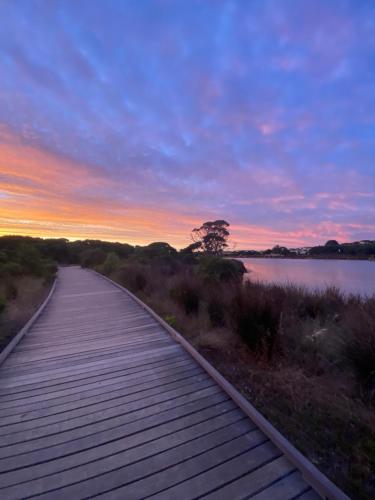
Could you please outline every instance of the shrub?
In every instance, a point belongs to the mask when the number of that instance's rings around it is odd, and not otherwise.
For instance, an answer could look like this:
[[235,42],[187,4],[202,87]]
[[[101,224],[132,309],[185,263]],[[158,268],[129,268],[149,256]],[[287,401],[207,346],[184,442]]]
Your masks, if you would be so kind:
[[213,256],[205,256],[200,258],[198,269],[199,275],[206,281],[219,283],[222,282],[226,282],[235,281],[239,282],[243,279],[243,274],[247,272],[244,264],[240,261],[233,259],[225,259],[221,257]]
[[354,308],[348,307],[344,323],[346,331],[346,346],[345,353],[355,372],[359,383],[365,397],[374,401],[375,393],[375,307],[374,300],[368,302],[360,307]]
[[344,302],[343,296],[337,287],[328,287],[326,290],[322,291],[309,292],[302,289],[299,290],[298,311],[301,318],[309,317],[315,319],[319,317],[322,318],[332,317],[342,310]]
[[94,249],[89,249],[82,252],[80,256],[80,262],[83,268],[84,267],[94,267],[103,264],[106,258],[106,253],[100,248],[92,248]]
[[255,286],[250,283],[246,283],[243,287],[238,287],[233,296],[230,311],[231,319],[235,332],[239,334],[249,347],[250,349],[259,354],[266,353],[270,360],[273,355],[280,328],[281,310],[282,305],[268,292],[266,287]]
[[207,311],[212,327],[221,327],[225,325],[226,321],[225,315],[226,307],[225,301],[223,299],[222,295],[218,294],[212,294],[208,300],[207,307]]
[[20,245],[16,254],[16,261],[21,265],[22,271],[26,274],[31,274],[41,276],[43,272],[43,267],[42,258],[40,253],[37,248],[31,245],[26,243]]
[[130,265],[125,265],[120,268],[118,272],[118,279],[122,285],[129,288],[133,292],[143,291],[145,288],[148,282],[145,271],[145,266],[144,266],[135,263]]
[[109,275],[116,271],[120,265],[120,260],[118,256],[115,252],[111,252],[107,255],[106,259],[102,265],[99,270],[104,273],[104,274]]
[[6,307],[6,302],[5,298],[0,296],[0,314],[2,314]]
[[48,260],[44,260],[43,265],[43,276],[48,280],[50,280],[54,278],[57,272],[57,266],[55,262]]
[[22,274],[23,272],[22,266],[17,262],[11,261],[9,261],[5,263],[0,265],[0,276],[8,276],[6,275],[14,276],[18,276]]
[[164,316],[164,320],[173,328],[176,328],[177,326],[177,320],[175,316],[171,314],[168,314]]
[[199,288],[195,282],[187,276],[178,281],[175,285],[171,288],[170,293],[171,298],[183,309],[186,314],[197,313],[199,309],[200,300],[201,296]]
[[16,299],[18,295],[18,291],[17,287],[13,281],[14,280],[6,280],[5,283],[5,298],[8,300],[14,300]]
[[176,255],[168,255],[164,256],[159,256],[155,257],[152,261],[152,269],[158,272],[164,277],[172,276],[178,273],[181,268],[181,264],[178,258],[176,258]]

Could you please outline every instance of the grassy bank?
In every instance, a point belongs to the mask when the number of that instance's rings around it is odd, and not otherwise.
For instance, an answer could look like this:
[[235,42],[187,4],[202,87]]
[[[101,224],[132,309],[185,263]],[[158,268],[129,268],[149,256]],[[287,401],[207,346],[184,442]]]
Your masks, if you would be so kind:
[[25,243],[16,245],[7,243],[0,248],[0,352],[31,317],[47,295],[56,272],[56,264],[49,259],[43,258],[34,245]]
[[235,263],[221,259],[198,258],[192,255],[140,255],[121,260],[114,254],[109,254],[106,259],[97,269],[131,290],[154,309],[179,331],[283,433],[321,470],[353,498],[368,499],[375,497],[375,418],[374,414],[375,376],[375,298],[345,297],[336,289],[313,293],[301,288],[243,283],[241,268]]

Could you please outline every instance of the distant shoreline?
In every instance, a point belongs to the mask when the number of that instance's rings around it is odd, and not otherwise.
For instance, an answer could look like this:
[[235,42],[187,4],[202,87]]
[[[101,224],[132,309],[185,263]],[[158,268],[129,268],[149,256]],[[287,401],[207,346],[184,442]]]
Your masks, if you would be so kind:
[[245,258],[264,259],[290,260],[341,260],[352,260],[370,261],[375,262],[374,257],[370,256],[369,257],[359,256],[342,256],[340,257],[336,255],[334,256],[306,256],[298,255],[294,256],[264,255],[258,255],[236,254],[225,254],[224,257],[231,258],[237,258],[241,259]]

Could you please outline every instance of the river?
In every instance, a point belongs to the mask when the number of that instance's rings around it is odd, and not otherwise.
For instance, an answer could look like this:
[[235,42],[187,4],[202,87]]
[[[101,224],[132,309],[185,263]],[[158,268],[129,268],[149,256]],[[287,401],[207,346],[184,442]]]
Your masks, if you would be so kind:
[[242,258],[241,260],[249,272],[246,277],[253,280],[264,282],[285,283],[289,283],[306,286],[310,289],[323,289],[329,286],[334,285],[344,292],[365,295],[369,296],[375,294],[375,261],[347,260],[296,259],[258,258]]

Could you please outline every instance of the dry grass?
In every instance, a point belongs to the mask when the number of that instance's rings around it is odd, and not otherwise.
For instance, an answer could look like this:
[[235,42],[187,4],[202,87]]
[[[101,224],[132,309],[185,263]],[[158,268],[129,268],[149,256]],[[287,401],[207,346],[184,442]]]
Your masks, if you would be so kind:
[[30,276],[12,278],[11,282],[7,282],[3,281],[0,285],[0,296],[7,297],[6,307],[0,317],[0,350],[5,347],[11,339],[22,327],[30,318],[42,302],[46,296],[50,285],[44,279]]

